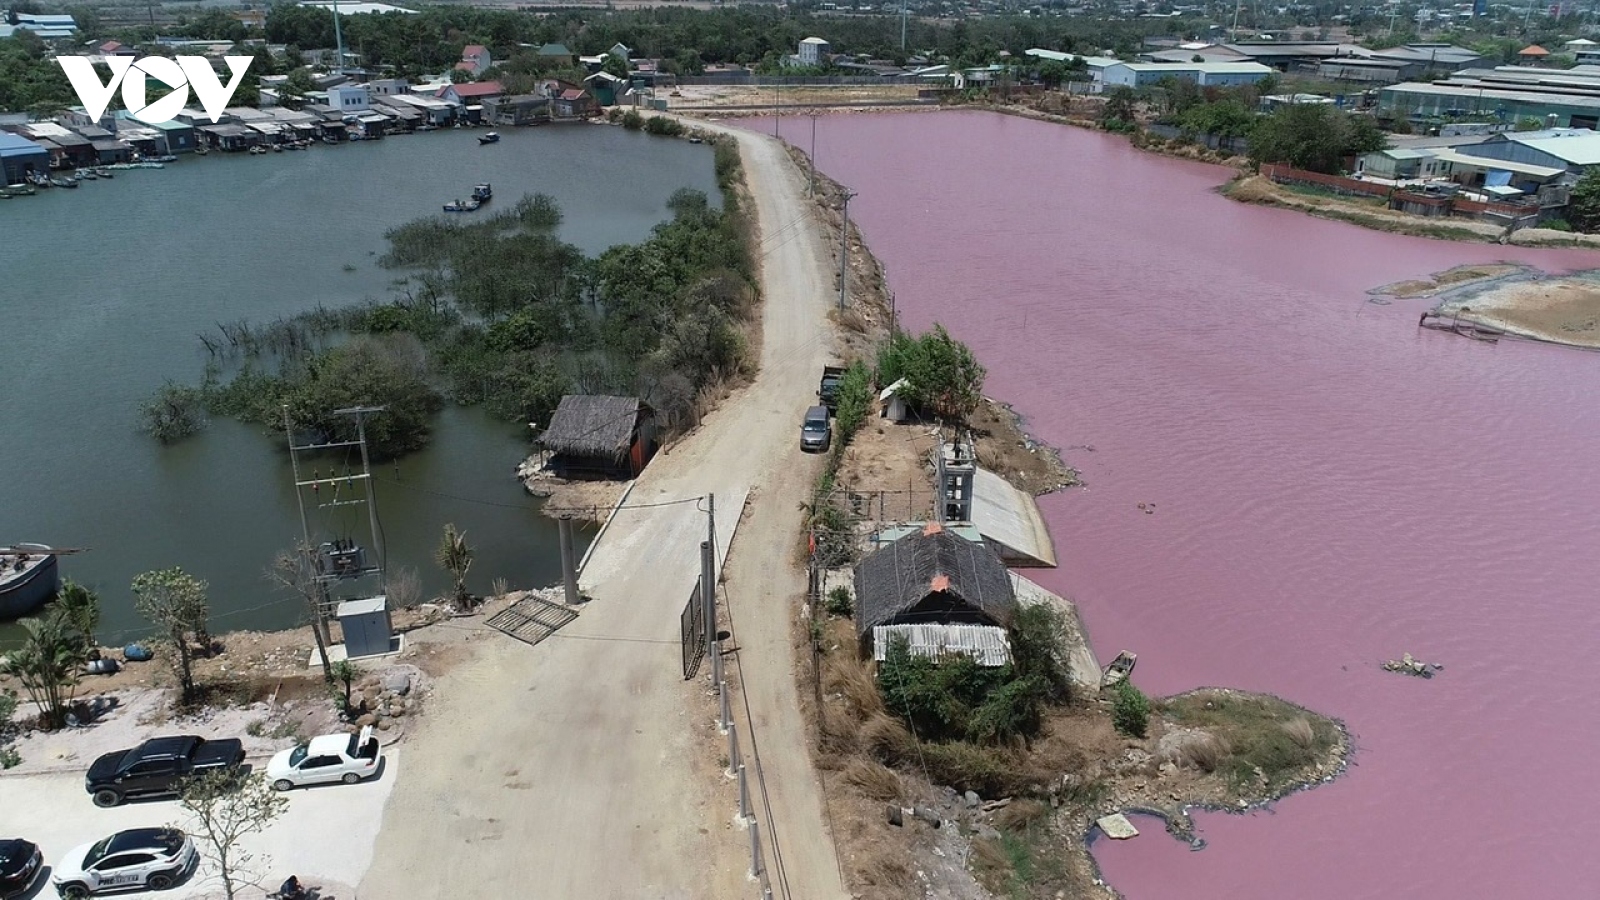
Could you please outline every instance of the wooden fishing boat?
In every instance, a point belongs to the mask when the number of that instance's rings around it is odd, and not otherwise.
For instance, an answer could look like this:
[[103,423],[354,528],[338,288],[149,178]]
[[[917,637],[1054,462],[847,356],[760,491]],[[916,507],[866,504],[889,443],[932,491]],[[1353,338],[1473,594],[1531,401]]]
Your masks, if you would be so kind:
[[1137,660],[1137,655],[1127,650],[1121,652],[1103,670],[1101,682],[1101,688],[1109,688],[1127,680],[1134,668]]

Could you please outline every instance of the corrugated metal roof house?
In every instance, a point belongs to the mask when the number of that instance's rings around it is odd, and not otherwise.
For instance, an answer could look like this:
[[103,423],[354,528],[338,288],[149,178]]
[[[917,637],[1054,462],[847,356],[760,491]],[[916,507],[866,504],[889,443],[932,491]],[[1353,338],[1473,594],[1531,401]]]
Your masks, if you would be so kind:
[[45,147],[24,137],[6,132],[0,132],[0,183],[7,184],[22,183],[29,174],[45,172],[48,168],[50,153]]
[[903,537],[866,556],[855,568],[856,625],[863,650],[870,649],[875,628],[882,626],[917,625],[976,625],[1003,629],[1012,623],[1018,606],[1010,575],[998,556],[986,545],[932,522],[922,530]]

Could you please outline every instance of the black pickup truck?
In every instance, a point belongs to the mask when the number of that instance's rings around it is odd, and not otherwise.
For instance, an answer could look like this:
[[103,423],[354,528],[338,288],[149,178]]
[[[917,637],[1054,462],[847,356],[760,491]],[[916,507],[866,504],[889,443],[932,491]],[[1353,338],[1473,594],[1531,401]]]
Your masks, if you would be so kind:
[[196,736],[176,736],[151,739],[135,749],[104,754],[94,762],[86,775],[86,789],[98,807],[115,807],[128,798],[177,793],[184,779],[209,770],[235,768],[243,762],[245,756],[241,741],[237,739],[206,740]]
[[840,381],[846,371],[845,367],[828,365],[824,366],[817,394],[821,402],[831,413],[837,408],[837,394]]

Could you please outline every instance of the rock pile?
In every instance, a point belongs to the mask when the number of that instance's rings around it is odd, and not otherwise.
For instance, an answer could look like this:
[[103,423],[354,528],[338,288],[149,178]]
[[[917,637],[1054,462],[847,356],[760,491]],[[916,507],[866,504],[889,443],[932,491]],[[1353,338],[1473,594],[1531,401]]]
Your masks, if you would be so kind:
[[350,709],[357,712],[349,724],[355,729],[372,726],[383,732],[398,726],[397,720],[416,713],[421,706],[416,691],[422,675],[414,666],[401,665],[387,668],[366,677],[353,690],[350,700]]
[[1382,667],[1387,671],[1423,678],[1432,678],[1435,672],[1443,669],[1443,665],[1438,663],[1427,663],[1416,659],[1409,653],[1404,653],[1401,660],[1390,660],[1384,663]]

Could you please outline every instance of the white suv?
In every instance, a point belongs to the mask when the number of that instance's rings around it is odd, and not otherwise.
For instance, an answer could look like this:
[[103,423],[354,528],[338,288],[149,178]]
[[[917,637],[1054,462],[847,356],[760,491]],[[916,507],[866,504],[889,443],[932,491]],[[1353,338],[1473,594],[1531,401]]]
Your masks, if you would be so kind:
[[66,854],[54,868],[52,882],[63,898],[84,898],[104,892],[144,889],[163,890],[172,887],[192,872],[199,860],[199,855],[191,839],[182,832],[171,828],[143,828],[122,831],[95,843],[78,847]]

